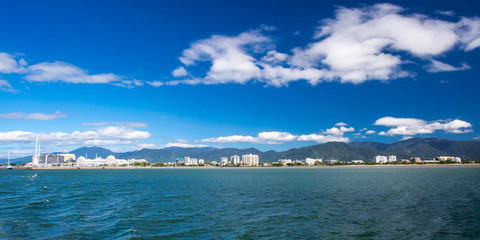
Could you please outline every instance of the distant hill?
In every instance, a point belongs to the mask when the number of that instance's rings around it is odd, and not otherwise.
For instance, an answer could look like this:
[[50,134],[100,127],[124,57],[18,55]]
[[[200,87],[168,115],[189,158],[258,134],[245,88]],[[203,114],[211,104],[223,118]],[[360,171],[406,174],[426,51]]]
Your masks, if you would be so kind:
[[374,156],[384,154],[386,153],[377,149],[362,147],[355,147],[342,142],[328,142],[328,143],[299,148],[296,148],[274,154],[268,154],[271,156],[265,156],[263,161],[275,161],[281,158],[294,159],[317,158],[321,158],[325,160],[334,159],[342,161],[361,160],[367,161],[371,160]]
[[416,156],[426,158],[431,158],[444,155],[452,155],[461,157],[467,159],[480,159],[480,141],[458,141],[435,138],[413,138],[411,139],[405,140],[389,144],[373,142],[351,142],[350,145],[357,147],[366,147],[384,151],[388,153],[405,154],[411,156]]
[[[284,158],[290,159],[321,158],[325,160],[332,159],[343,161],[359,160],[370,161],[375,155],[388,155],[392,154],[397,155],[397,158],[407,158],[412,157],[431,158],[444,155],[451,155],[461,157],[465,159],[474,160],[480,159],[480,141],[457,141],[434,138],[413,138],[390,144],[375,142],[353,142],[349,143],[337,142],[332,142],[299,148],[294,148],[283,152],[269,151],[263,152],[254,148],[241,149],[231,148],[215,148],[211,147],[197,148],[182,148],[176,147],[160,149],[144,149],[136,151],[121,153],[115,153],[107,149],[99,147],[83,147],[72,151],[77,157],[86,155],[90,158],[94,158],[96,155],[103,158],[112,155],[118,158],[129,159],[133,158],[140,159],[145,159],[152,163],[161,162],[173,162],[177,158],[182,158],[187,156],[208,161],[219,161],[221,157],[229,157],[233,155],[242,155],[250,153],[259,155],[261,162],[269,162]],[[10,161],[18,163],[31,161],[31,156],[13,159]],[[0,163],[6,163],[6,159],[0,159]]]
[[265,162],[276,161],[283,158],[296,159],[304,159],[308,157],[312,158],[335,159],[342,161],[349,161],[357,159],[366,160],[370,160],[376,155],[385,154],[385,152],[371,148],[359,147],[354,147],[342,142],[332,142],[328,143],[299,148],[296,148],[281,152],[271,151],[263,152],[254,148],[241,149],[229,148],[220,149],[210,148],[178,148],[156,149],[142,149],[142,150],[126,154],[120,154],[119,158],[143,158],[151,162],[170,162],[175,161],[176,158],[182,158],[186,156],[205,159],[207,161],[219,161],[221,157],[229,157],[233,155],[239,155],[239,156],[250,153],[259,155],[260,161]]
[[99,147],[84,147],[68,152],[71,153],[72,153],[76,155],[76,157],[83,156],[88,156],[88,158],[93,158],[96,156],[98,156],[104,158],[108,157],[110,155],[118,156],[120,154],[116,153],[115,153],[107,149]]

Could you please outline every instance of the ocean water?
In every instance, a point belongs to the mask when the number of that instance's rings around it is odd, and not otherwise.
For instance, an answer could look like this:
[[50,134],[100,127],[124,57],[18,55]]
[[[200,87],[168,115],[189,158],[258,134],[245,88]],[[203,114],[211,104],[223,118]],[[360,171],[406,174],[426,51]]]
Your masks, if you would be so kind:
[[102,170],[24,170],[4,171],[0,172],[0,239],[333,239],[480,239],[480,167],[411,167],[341,168],[333,167],[301,169],[284,168],[264,169],[166,169]]

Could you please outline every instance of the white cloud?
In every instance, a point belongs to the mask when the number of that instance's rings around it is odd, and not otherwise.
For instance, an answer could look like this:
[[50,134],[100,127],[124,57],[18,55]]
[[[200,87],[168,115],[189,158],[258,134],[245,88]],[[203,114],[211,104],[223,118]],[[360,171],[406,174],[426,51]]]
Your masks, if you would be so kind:
[[172,70],[172,75],[175,77],[182,77],[187,75],[188,74],[186,70],[183,66],[181,66],[179,67],[173,71]]
[[185,148],[198,148],[209,147],[209,146],[201,144],[194,144],[178,143],[168,143],[164,145],[164,148],[174,147]]
[[387,116],[379,119],[374,123],[374,125],[389,126],[402,126],[400,125],[409,126],[414,126],[423,125],[427,122],[425,121],[420,119],[410,118],[399,118],[391,117]]
[[233,136],[225,136],[213,138],[210,138],[199,140],[199,142],[206,142],[225,143],[230,143],[245,142],[249,142],[254,143],[258,142],[256,138],[251,136],[235,135],[231,135]]
[[369,130],[365,132],[367,134],[372,135],[370,134],[374,134],[377,132],[373,130]]
[[278,52],[275,50],[271,50],[267,52],[267,53],[263,58],[262,56],[262,61],[276,64],[285,61],[286,59],[287,61],[288,55],[283,53]]
[[298,137],[294,135],[287,132],[271,131],[273,132],[263,132],[259,133],[257,137],[240,135],[225,136],[214,138],[210,138],[199,140],[199,142],[205,142],[226,143],[249,142],[251,143],[274,144],[279,144],[285,142],[293,141]]
[[[130,141],[146,139],[151,137],[151,133],[144,131],[138,131],[130,128],[110,126],[110,127],[101,128],[95,131],[83,131],[85,132],[76,131],[69,133],[61,132],[39,133],[24,131],[20,131],[0,132],[0,142],[27,142],[35,141],[37,135],[42,142],[57,142],[66,145],[73,145],[85,143],[85,141],[92,144],[94,143],[98,144],[102,142],[106,143],[108,142],[102,140],[119,140],[116,142],[124,144],[122,141]],[[107,143],[113,143],[112,141]]]
[[147,81],[147,85],[148,84],[154,87],[159,87],[165,85],[165,83],[161,81]]
[[460,38],[460,42],[461,42],[463,46],[465,51],[470,51],[480,46],[480,18],[478,17],[470,18],[462,17],[460,21],[457,24],[457,26],[456,31]]
[[385,131],[380,132],[379,135],[395,136],[396,135],[408,135],[427,134],[431,134],[436,131],[440,130],[444,131],[448,133],[454,133],[458,134],[472,132],[472,124],[461,120],[456,119],[451,121],[447,120],[443,120],[428,122],[420,119],[408,118],[403,118],[383,117],[385,118],[378,119],[375,123],[375,125],[387,126],[392,128],[385,132]]
[[79,83],[96,84],[101,83],[105,84],[114,82],[118,82],[122,80],[121,77],[111,73],[90,75],[84,70],[78,67],[68,63],[57,61],[52,63],[48,62],[45,62],[29,66],[27,75],[25,77],[28,81],[41,82],[54,82],[61,81],[71,83]]
[[[195,77],[191,79],[171,81],[171,85],[182,84],[200,84],[237,83],[243,84],[249,81],[259,81],[276,87],[285,86],[294,81],[305,80],[312,85],[325,81],[339,80],[343,83],[351,83],[358,84],[371,80],[383,81],[416,75],[402,69],[403,64],[415,64],[419,59],[431,61],[426,67],[429,72],[468,70],[469,66],[465,63],[460,67],[455,67],[433,59],[453,49],[459,48],[469,51],[480,46],[480,18],[462,18],[457,22],[441,20],[421,14],[406,14],[402,7],[390,4],[377,4],[363,8],[339,8],[335,14],[335,18],[322,20],[313,42],[304,47],[297,47],[292,50],[294,54],[290,55],[263,47],[272,40],[258,31],[248,31],[234,37],[215,35],[210,38],[198,41],[184,51],[180,60],[187,66],[193,66],[200,61],[210,61],[212,65],[205,77]],[[255,56],[263,52],[253,51],[256,49],[269,50],[261,56]]]
[[143,139],[150,138],[151,136],[150,132],[144,131],[138,131],[130,128],[113,126],[108,126],[110,127],[100,128],[98,132],[99,137],[104,138],[108,138],[127,139]]
[[105,121],[101,122],[96,122],[86,123],[82,123],[82,125],[89,126],[98,126],[115,125],[129,127],[144,128],[148,127],[148,124],[139,122],[116,122]]
[[437,10],[436,13],[442,15],[451,17],[455,16],[455,12],[453,11],[447,11],[449,10],[445,11]]
[[331,128],[326,130],[325,132],[326,134],[335,135],[344,135],[345,132],[353,132],[355,128],[351,127],[346,128],[348,127],[341,126],[340,128],[334,127]]
[[84,145],[89,146],[100,146],[117,145],[130,145],[135,144],[135,141],[122,140],[118,140],[100,139],[93,139],[91,140],[87,140],[83,142]]
[[54,120],[60,118],[64,118],[68,115],[59,111],[57,111],[52,114],[38,113],[26,113],[18,112],[6,113],[0,114],[0,118],[7,119],[18,119],[37,120],[47,121]]
[[253,30],[231,37],[229,36],[215,35],[210,38],[198,41],[192,44],[190,48],[184,50],[180,61],[187,66],[195,65],[198,61],[209,61],[212,65],[206,75],[202,80],[202,83],[207,84],[229,83],[233,82],[242,84],[253,79],[259,79],[261,76],[261,69],[254,63],[256,59],[247,53],[247,49],[254,52],[261,51],[264,44],[271,40],[267,37],[263,36],[258,30]]
[[4,73],[8,74],[13,73],[21,73],[25,70],[22,66],[26,65],[26,61],[24,59],[20,59],[17,63],[17,61],[14,56],[7,53],[1,52],[0,53],[0,73]]
[[303,135],[299,136],[297,140],[300,141],[314,141],[318,143],[335,142],[348,142],[350,141],[349,138],[337,135],[330,135],[314,134],[311,134],[307,135]]
[[[21,74],[27,80],[31,82],[59,82],[59,81],[77,84],[110,84],[118,86],[132,88],[136,86],[144,86],[143,80],[131,79],[111,73],[97,74],[89,74],[88,71],[69,63],[59,61],[51,62],[43,62],[28,66],[27,62],[22,57],[17,61],[16,57],[7,53],[0,52],[0,73],[11,74]],[[0,90],[5,91],[13,91],[10,85],[4,80],[2,80],[3,88],[0,84]]]
[[16,93],[19,92],[19,91],[13,88],[11,84],[7,81],[2,79],[0,79],[0,91],[8,92],[12,93]]
[[275,142],[284,142],[293,141],[298,137],[294,135],[287,132],[271,131],[273,132],[262,132],[258,134],[258,139],[263,140]]
[[400,140],[402,141],[407,140],[412,138],[414,137],[409,136],[405,136]]
[[427,69],[428,72],[440,72],[459,71],[466,70],[471,68],[468,64],[464,63],[463,62],[461,67],[455,67],[451,65],[435,60],[431,60],[431,62]]
[[334,125],[336,126],[346,126],[349,125],[343,122],[339,122]]

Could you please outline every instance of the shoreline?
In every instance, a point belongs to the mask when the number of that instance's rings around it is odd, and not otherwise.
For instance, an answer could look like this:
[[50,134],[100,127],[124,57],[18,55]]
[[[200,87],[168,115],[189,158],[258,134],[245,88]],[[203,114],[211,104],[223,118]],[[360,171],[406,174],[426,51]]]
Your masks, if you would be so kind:
[[125,169],[123,170],[142,169],[301,169],[334,168],[407,168],[430,167],[480,167],[480,163],[474,163],[472,164],[395,164],[373,165],[335,165],[327,166],[329,165],[313,166],[274,166],[262,167],[258,166],[252,167],[243,166],[239,167],[222,167],[188,166],[182,166],[160,167],[79,167],[66,167],[36,168],[31,168],[33,167],[25,168],[20,167],[16,168],[13,168],[13,170],[118,170]]

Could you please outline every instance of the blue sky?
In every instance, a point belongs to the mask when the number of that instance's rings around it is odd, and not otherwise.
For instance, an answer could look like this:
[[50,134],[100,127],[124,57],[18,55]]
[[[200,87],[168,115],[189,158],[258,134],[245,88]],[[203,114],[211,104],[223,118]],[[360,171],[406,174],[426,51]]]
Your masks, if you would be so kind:
[[184,1],[167,3],[155,1],[13,1],[0,3],[0,24],[4,32],[0,42],[0,158],[10,151],[14,157],[32,154],[36,135],[41,138],[43,152],[72,150],[81,146],[101,146],[117,151],[128,151],[144,148],[211,146],[282,150],[332,141],[369,141],[392,142],[411,137],[436,137],[458,140],[476,140],[480,137],[478,99],[480,68],[480,16],[473,1],[440,2],[436,1],[396,1],[383,3],[348,1]]

